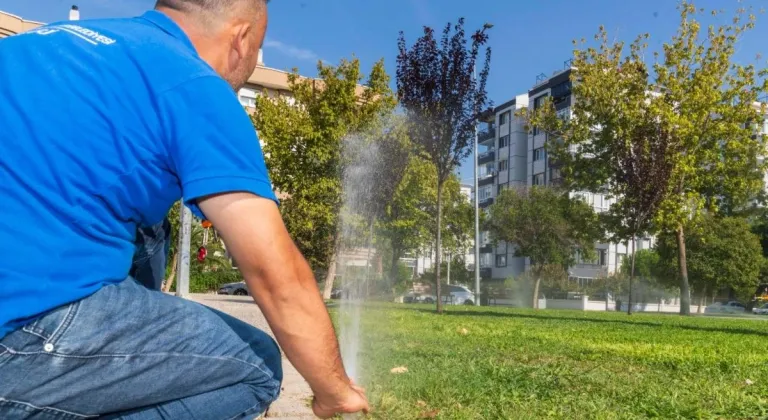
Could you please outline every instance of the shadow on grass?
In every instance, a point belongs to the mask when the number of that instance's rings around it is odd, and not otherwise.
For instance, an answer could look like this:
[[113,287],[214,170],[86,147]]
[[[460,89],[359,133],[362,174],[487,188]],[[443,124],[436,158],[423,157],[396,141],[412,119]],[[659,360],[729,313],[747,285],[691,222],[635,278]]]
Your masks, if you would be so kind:
[[[768,331],[763,331],[741,328],[721,328],[701,326],[658,323],[643,321],[634,321],[615,319],[604,319],[583,317],[572,317],[515,313],[509,313],[489,311],[444,311],[442,315],[453,316],[472,316],[525,319],[565,321],[578,322],[587,322],[601,324],[619,324],[640,326],[677,328],[687,330],[725,333],[743,335],[752,335],[768,337]],[[409,310],[438,315],[435,310],[431,309],[411,307],[404,307],[400,310]]]

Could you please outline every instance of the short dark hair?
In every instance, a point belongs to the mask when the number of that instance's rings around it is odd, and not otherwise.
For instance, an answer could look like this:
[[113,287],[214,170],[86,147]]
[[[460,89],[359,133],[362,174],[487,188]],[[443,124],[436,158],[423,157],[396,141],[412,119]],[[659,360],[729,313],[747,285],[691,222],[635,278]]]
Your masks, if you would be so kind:
[[157,0],[155,8],[161,7],[174,10],[185,13],[193,13],[198,12],[220,14],[230,12],[238,7],[251,6],[259,13],[263,12],[269,0]]

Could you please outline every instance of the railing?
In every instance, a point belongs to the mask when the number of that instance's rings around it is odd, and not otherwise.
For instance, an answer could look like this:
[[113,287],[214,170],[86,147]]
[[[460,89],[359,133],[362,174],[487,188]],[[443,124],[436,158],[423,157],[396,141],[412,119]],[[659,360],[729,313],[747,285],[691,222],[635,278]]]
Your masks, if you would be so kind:
[[481,129],[478,133],[478,138],[481,142],[495,137],[496,131],[496,130],[495,126],[489,126],[489,127],[485,129]]
[[493,148],[489,148],[484,152],[479,154],[478,156],[478,160],[482,160],[486,159],[490,157],[494,157],[495,151],[495,149]]

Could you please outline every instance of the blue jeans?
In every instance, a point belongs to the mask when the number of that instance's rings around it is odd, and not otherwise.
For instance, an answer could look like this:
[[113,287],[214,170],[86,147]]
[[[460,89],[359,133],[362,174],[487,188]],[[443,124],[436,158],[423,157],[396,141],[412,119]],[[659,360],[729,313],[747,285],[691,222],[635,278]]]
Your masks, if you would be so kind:
[[133,259],[129,275],[148,288],[154,290],[160,290],[165,276],[167,256],[170,248],[171,234],[171,225],[167,218],[160,223],[153,226],[141,228],[137,230],[136,242],[136,250]]
[[265,333],[241,321],[199,304],[147,289],[130,278],[118,284],[109,285],[84,299],[59,308],[0,339],[0,419],[79,419],[92,417],[133,420],[178,419],[236,419],[253,417],[265,411],[278,396],[282,379],[280,350],[274,340]]

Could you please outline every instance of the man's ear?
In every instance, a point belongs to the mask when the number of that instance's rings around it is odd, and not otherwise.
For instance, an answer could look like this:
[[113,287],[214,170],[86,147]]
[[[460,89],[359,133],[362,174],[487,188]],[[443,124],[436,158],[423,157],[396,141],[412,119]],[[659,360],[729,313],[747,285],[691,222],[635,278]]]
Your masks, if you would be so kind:
[[236,62],[230,62],[230,65],[234,65],[245,59],[249,53],[250,49],[250,33],[253,29],[250,24],[244,22],[238,24],[232,28],[231,47],[232,54],[230,56],[230,60],[236,60]]

